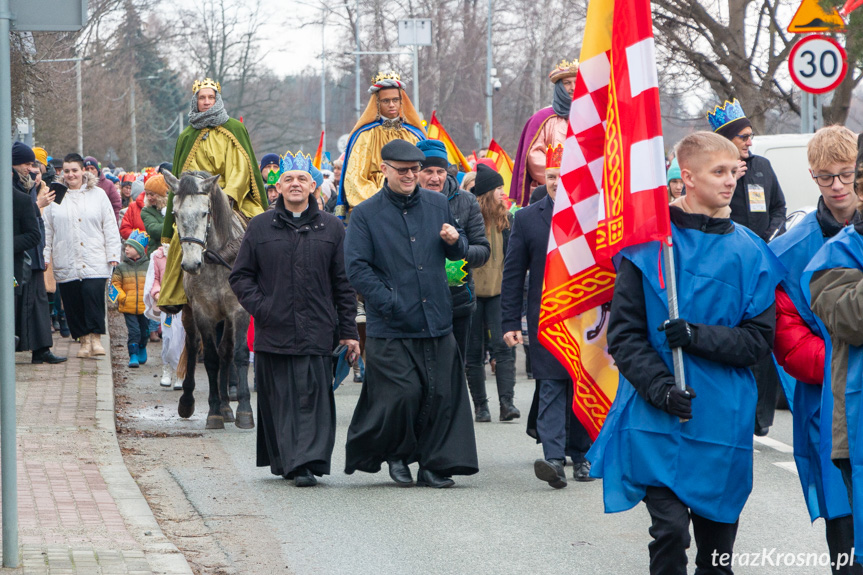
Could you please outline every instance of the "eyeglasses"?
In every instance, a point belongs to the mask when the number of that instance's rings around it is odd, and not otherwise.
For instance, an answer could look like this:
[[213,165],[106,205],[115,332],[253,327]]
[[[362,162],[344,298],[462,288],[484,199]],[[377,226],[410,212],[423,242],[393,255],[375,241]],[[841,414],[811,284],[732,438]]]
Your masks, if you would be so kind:
[[754,137],[754,133],[751,132],[747,134],[738,134],[734,137],[740,139],[743,141],[751,141]]
[[421,171],[421,166],[417,165],[405,168],[398,168],[386,162],[383,163],[397,172],[399,176],[405,176],[409,172],[415,175]]
[[380,104],[387,106],[393,104],[398,104],[402,101],[401,100],[400,98],[391,98],[393,99],[388,99],[380,100]]
[[854,183],[855,173],[856,172],[851,171],[838,174],[821,174],[812,176],[820,187],[828,188],[832,186],[836,178],[838,177],[840,182],[846,185]]

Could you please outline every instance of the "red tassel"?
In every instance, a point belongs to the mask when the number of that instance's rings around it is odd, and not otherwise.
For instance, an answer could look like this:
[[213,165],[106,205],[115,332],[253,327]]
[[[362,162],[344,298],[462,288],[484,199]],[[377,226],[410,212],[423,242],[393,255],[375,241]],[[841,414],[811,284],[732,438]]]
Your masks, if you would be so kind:
[[662,246],[660,245],[659,255],[658,262],[659,280],[661,289],[665,289],[665,284],[662,266]]

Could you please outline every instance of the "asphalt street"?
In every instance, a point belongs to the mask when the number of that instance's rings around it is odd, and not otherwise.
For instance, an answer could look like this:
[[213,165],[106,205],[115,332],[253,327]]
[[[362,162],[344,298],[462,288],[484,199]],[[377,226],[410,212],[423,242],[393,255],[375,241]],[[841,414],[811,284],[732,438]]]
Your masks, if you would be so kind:
[[[151,503],[167,534],[205,572],[379,575],[400,573],[467,574],[535,573],[546,571],[586,574],[628,574],[648,572],[649,517],[642,504],[625,513],[604,514],[601,481],[575,483],[559,491],[534,478],[533,463],[542,451],[524,432],[524,418],[513,423],[495,422],[475,425],[481,471],[472,477],[456,477],[455,489],[397,488],[386,474],[343,474],[345,434],[361,387],[347,380],[336,392],[338,423],[332,475],[324,477],[317,488],[300,489],[254,465],[256,431],[242,431],[229,424],[224,431],[204,431],[204,413],[199,411],[191,420],[180,420],[175,413],[179,392],[160,389],[155,375],[160,369],[156,352],[153,363],[139,370],[128,370],[128,379],[117,386],[123,397],[122,425],[139,437],[125,448],[130,467]],[[754,489],[741,518],[735,552],[768,554],[748,559],[759,564],[735,568],[737,574],[830,573],[829,567],[770,565],[780,553],[826,553],[823,521],[809,522],[790,450],[792,434],[790,413],[780,411],[765,443],[756,443]],[[520,364],[515,403],[526,417],[535,384],[527,379]],[[206,405],[203,368],[199,370],[198,409]],[[210,541],[211,552],[201,549],[203,539]],[[197,533],[182,533],[197,521]],[[690,572],[694,571],[694,554],[690,551]]]

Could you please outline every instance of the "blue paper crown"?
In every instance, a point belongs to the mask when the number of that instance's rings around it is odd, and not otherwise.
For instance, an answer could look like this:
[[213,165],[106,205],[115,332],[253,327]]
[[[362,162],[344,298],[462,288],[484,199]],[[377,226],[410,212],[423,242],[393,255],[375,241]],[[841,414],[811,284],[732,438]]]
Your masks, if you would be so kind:
[[312,163],[312,159],[310,155],[304,154],[300,151],[294,153],[287,151],[280,159],[280,175],[290,171],[305,171],[311,175],[316,184],[316,187],[320,187],[323,183],[323,175]]
[[716,106],[713,112],[708,112],[706,116],[714,132],[733,121],[746,117],[742,107],[736,98],[730,102],[726,100],[722,106]]
[[134,242],[140,245],[145,251],[149,243],[149,235],[145,232],[136,229],[132,231],[132,232],[126,242]]

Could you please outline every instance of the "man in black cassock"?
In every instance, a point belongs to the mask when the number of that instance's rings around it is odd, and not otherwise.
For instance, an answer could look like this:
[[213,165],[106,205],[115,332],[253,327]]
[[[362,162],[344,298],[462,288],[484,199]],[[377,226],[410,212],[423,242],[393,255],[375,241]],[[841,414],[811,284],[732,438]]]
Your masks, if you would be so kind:
[[255,372],[258,395],[257,467],[269,466],[273,474],[293,480],[298,488],[317,484],[316,476],[329,474],[331,457],[334,446],[336,420],[333,390],[333,350],[339,343],[348,346],[348,356],[358,357],[359,347],[356,323],[356,296],[347,279],[344,266],[344,226],[337,217],[319,210],[317,202],[308,200],[321,176],[308,156],[287,154],[281,161],[281,174],[276,185],[279,192],[274,208],[250,220],[230,277],[231,286],[241,304],[255,319]]
[[354,208],[347,233],[345,258],[348,276],[353,286],[364,296],[366,313],[366,377],[347,436],[345,473],[350,474],[357,470],[374,473],[387,461],[391,478],[400,486],[414,485],[409,463],[419,462],[417,484],[439,488],[455,485],[450,476],[475,474],[478,468],[472,413],[461,359],[452,330],[452,306],[445,268],[446,259],[462,260],[468,253],[468,239],[456,226],[445,195],[418,187],[418,173],[425,156],[416,146],[398,138],[382,148],[380,169],[386,178],[382,190]]

